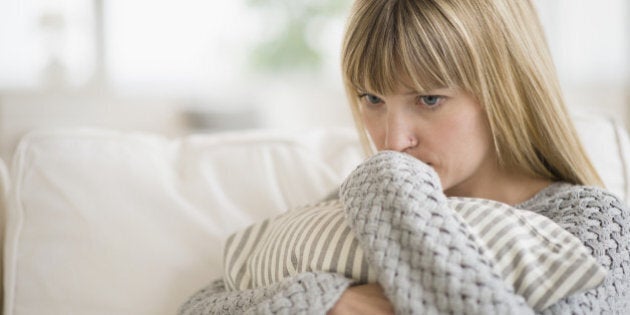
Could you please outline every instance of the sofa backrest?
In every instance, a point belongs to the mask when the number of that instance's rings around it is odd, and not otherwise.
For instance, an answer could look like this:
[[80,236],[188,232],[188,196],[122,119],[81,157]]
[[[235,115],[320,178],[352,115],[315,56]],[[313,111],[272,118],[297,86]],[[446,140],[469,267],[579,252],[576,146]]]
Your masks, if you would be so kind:
[[627,203],[630,201],[630,140],[628,136],[628,131],[614,119],[593,114],[585,113],[581,113],[573,115],[573,120],[578,133],[590,158],[601,177],[607,189],[617,195]]
[[252,222],[277,214],[287,209],[324,198],[361,159],[356,138],[350,130],[312,131],[295,134],[267,132],[242,132],[230,134],[190,136],[173,140],[153,135],[92,130],[35,132],[23,139],[15,155],[12,168],[13,180],[5,246],[5,314],[174,314],[178,306],[196,290],[221,275],[222,242],[230,234]]

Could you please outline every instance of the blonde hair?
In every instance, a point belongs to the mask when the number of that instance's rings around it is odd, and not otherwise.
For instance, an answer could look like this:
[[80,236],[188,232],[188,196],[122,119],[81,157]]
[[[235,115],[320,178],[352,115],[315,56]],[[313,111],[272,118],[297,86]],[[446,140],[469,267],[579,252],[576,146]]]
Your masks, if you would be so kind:
[[436,88],[457,87],[474,95],[486,111],[499,163],[504,167],[522,171],[533,176],[578,184],[603,186],[601,180],[581,145],[564,104],[556,74],[536,11],[529,0],[356,0],[349,19],[342,49],[342,69],[345,87],[356,124],[365,147],[369,148],[370,142],[360,115],[357,93],[368,91],[382,95],[392,94],[401,83],[417,91],[429,91]]

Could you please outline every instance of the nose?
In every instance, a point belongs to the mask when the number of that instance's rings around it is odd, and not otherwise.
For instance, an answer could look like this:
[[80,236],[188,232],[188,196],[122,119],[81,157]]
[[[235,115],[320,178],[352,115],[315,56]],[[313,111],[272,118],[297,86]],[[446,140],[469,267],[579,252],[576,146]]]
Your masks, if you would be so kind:
[[402,112],[392,112],[387,114],[386,127],[386,131],[384,149],[393,151],[404,152],[418,145],[418,139],[417,134],[413,131],[415,130],[413,121]]

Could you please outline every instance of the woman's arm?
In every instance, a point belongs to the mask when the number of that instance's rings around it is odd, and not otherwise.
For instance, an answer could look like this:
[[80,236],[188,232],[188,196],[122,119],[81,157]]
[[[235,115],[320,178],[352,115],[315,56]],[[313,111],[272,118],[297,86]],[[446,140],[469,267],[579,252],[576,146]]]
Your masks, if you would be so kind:
[[226,291],[222,280],[218,280],[194,294],[179,310],[179,315],[224,314],[324,314],[331,309],[338,299],[353,281],[337,274],[318,272],[307,272],[285,279],[268,287],[239,291]]

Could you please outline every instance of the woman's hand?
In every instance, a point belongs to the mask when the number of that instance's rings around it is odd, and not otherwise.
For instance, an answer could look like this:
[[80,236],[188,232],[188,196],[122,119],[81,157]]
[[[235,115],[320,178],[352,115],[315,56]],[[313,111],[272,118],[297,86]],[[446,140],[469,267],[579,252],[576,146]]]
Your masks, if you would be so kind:
[[326,315],[351,314],[394,314],[394,308],[384,294],[381,286],[377,283],[373,283],[371,284],[359,285],[348,288],[342,295],[335,305]]

